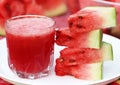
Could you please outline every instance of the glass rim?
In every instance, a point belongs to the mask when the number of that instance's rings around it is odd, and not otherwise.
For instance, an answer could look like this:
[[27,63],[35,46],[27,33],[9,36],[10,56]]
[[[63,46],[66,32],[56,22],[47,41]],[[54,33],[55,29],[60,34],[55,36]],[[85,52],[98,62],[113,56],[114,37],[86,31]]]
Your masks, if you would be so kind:
[[25,18],[46,18],[52,21],[53,22],[52,25],[48,26],[51,27],[55,26],[56,22],[50,17],[41,15],[17,15],[19,16],[15,16],[10,18],[6,20],[5,24],[6,24],[13,20]]

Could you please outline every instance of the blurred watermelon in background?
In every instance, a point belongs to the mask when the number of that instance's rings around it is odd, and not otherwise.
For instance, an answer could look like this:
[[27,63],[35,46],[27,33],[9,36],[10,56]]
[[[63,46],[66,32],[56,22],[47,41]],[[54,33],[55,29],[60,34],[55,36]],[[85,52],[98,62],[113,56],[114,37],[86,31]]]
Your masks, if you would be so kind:
[[[68,6],[68,11],[71,11],[69,12],[74,13],[80,10],[79,3],[79,1],[77,0],[66,0],[67,8]],[[84,1],[85,0],[83,0],[83,1]]]
[[43,15],[52,17],[60,15],[66,12],[67,10],[67,8],[64,0],[0,0],[0,35],[5,35],[4,26],[5,21],[10,18],[14,16],[28,14],[32,14]]

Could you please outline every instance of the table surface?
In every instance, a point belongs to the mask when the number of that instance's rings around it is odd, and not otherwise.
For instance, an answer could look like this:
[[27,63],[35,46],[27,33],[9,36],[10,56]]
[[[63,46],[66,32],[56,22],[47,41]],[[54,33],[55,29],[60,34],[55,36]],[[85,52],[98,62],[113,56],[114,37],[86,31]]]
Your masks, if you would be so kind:
[[[69,14],[70,13],[67,13],[58,17],[56,17],[52,18],[56,21],[56,26],[60,28],[66,27],[67,25],[67,18]],[[5,81],[0,78],[0,85],[13,85]],[[120,79],[119,79],[115,81],[108,85],[120,85]],[[2,39],[6,37],[0,36],[0,39]]]

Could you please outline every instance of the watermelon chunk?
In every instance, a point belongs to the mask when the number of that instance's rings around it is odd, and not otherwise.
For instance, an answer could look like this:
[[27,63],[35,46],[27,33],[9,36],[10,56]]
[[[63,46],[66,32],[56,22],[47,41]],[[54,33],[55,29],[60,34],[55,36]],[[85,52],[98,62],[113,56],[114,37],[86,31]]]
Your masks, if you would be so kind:
[[96,30],[88,32],[81,33],[77,34],[77,33],[73,35],[72,34],[69,29],[65,28],[66,29],[61,29],[56,31],[56,42],[58,45],[72,47],[87,48],[100,48],[101,47],[102,35],[103,35],[101,30]]
[[104,42],[103,41],[102,46],[100,49],[90,48],[64,48],[62,51],[61,49],[60,56],[59,58],[63,61],[61,62],[65,64],[64,65],[68,66],[81,64],[92,63],[102,62],[108,60],[113,60],[113,53],[111,44]]
[[87,31],[91,31],[92,30],[105,28],[114,27],[116,26],[116,12],[114,7],[88,7],[84,8],[76,13],[69,16],[68,21],[70,29],[70,31],[75,33]]
[[81,64],[73,66],[65,66],[62,62],[61,64],[61,60],[60,62],[58,58],[56,61],[56,64],[55,69],[56,75],[61,76],[69,75],[70,76],[74,76],[76,78],[86,80],[101,80],[102,78],[102,63],[101,62],[88,64]]

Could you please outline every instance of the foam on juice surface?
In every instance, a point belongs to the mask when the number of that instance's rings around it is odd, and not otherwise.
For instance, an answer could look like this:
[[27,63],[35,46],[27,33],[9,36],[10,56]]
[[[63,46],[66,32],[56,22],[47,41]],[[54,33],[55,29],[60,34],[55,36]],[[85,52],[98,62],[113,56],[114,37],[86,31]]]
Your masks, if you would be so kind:
[[49,18],[44,17],[42,18],[25,18],[12,20],[8,23],[6,31],[9,33],[16,35],[25,36],[34,36],[32,35],[37,36],[43,34],[45,34],[49,32],[51,32],[51,30],[53,30],[54,21],[53,20]]

